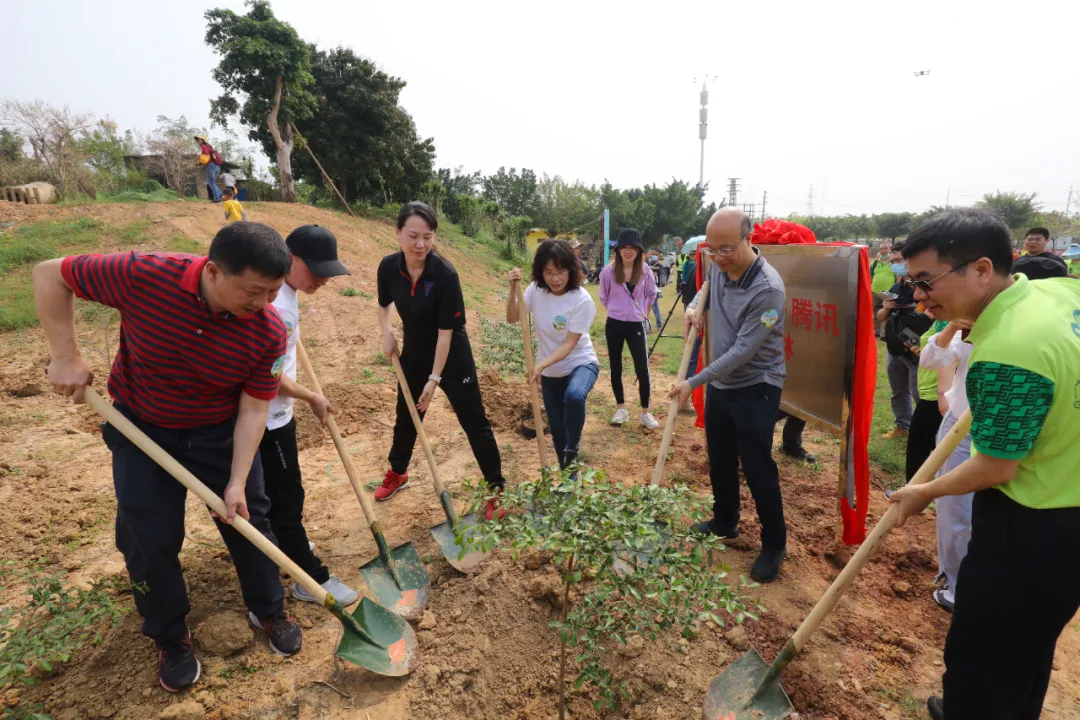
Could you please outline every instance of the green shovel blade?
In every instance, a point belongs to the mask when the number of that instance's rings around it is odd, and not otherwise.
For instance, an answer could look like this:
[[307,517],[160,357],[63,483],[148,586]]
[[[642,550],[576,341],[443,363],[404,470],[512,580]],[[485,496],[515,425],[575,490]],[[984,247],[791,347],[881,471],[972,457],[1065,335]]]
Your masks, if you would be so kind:
[[789,716],[794,709],[779,682],[773,681],[761,688],[770,667],[755,649],[751,650],[733,663],[712,681],[708,689],[702,715],[702,720],[781,720]]
[[404,619],[364,596],[352,615],[336,602],[328,608],[344,625],[344,633],[336,651],[336,655],[349,662],[381,675],[392,676],[408,675],[419,664],[419,653],[417,639],[414,631]]
[[389,551],[395,572],[391,573],[390,569],[381,557],[377,557],[360,568],[361,573],[376,602],[406,620],[415,620],[421,618],[429,600],[430,590],[430,578],[420,558],[411,543],[406,543]]
[[[462,573],[471,573],[490,556],[490,552],[485,552],[478,550],[466,550],[457,540],[455,529],[449,521],[434,526],[431,530],[432,535],[444,556],[453,567]],[[464,538],[468,538],[478,522],[475,515],[470,515],[459,518],[458,524]]]

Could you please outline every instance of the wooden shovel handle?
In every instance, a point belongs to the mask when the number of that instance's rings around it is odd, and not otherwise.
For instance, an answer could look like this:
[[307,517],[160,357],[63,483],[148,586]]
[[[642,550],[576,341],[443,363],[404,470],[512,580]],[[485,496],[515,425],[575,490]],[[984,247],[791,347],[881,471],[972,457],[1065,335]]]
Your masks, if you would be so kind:
[[[327,427],[330,432],[350,482],[361,505],[369,527],[378,520],[370,499],[361,484],[358,474],[338,429],[334,416],[330,414],[327,419]],[[298,340],[296,347],[299,362],[314,391],[322,396],[322,389],[314,372],[308,356],[302,343]]]
[[423,423],[418,413],[406,378],[398,356],[395,352],[391,357],[392,364],[411,417],[417,432],[418,437],[427,459],[437,493],[441,499],[445,489],[440,477],[436,460],[425,432]]
[[[800,626],[792,638],[795,653],[801,651],[811,636],[834,607],[866,563],[881,545],[888,533],[895,528],[899,511],[898,505],[891,505]],[[971,428],[971,414],[969,408],[957,421],[916,473],[908,485],[918,485],[930,481]]]
[[535,367],[532,349],[532,336],[529,326],[528,314],[525,308],[523,282],[516,280],[512,282],[518,301],[519,318],[524,349],[527,375],[526,379],[529,388],[535,426],[539,457],[542,468],[547,468],[548,464],[546,443],[543,428],[543,418],[540,400],[536,385],[531,379]]
[[[224,501],[110,404],[93,389],[88,387],[85,393],[86,402],[103,418],[219,515],[225,518],[227,511]],[[322,605],[329,607],[328,599],[333,597],[248,521],[237,515],[232,526],[276,564],[293,578]]]
[[[651,482],[652,487],[659,486],[666,462],[666,457],[673,435],[677,415],[679,408],[679,399],[675,398],[670,402],[665,424],[665,428]],[[697,333],[688,332],[686,339],[676,382],[685,380],[692,355]],[[709,280],[705,280],[699,293],[700,297],[707,298],[709,289]]]

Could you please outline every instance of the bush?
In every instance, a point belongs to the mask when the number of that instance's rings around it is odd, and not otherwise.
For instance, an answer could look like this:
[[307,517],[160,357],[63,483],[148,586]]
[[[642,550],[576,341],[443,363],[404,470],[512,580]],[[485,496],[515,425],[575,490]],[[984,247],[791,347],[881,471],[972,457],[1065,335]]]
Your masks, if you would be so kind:
[[485,204],[482,199],[461,194],[457,196],[457,203],[460,216],[459,224],[463,233],[474,238],[481,230],[483,221],[485,217]]
[[[712,552],[725,549],[717,536],[701,536],[683,523],[704,519],[708,504],[685,485],[668,488],[608,483],[602,471],[581,468],[506,487],[500,499],[507,513],[504,518],[463,529],[457,542],[489,551],[501,544],[511,547],[514,556],[526,549],[549,552],[562,577],[561,618],[549,624],[560,639],[559,693],[560,718],[564,717],[567,650],[575,647],[578,670],[574,686],[591,685],[600,691],[593,708],[613,710],[630,695],[628,684],[617,679],[604,662],[616,645],[657,639],[661,633],[674,632],[689,639],[698,632],[698,623],[708,621],[724,626],[723,614],[738,623],[758,617],[745,607],[743,597],[724,582],[729,568],[712,571]],[[472,499],[468,513],[482,510],[490,492],[485,485],[465,482]]]

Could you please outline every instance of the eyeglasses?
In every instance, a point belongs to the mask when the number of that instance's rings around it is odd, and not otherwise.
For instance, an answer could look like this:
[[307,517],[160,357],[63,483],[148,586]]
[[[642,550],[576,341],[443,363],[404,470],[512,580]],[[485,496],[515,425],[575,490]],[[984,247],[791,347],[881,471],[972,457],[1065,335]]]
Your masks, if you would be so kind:
[[918,280],[906,279],[903,281],[905,286],[912,291],[916,290],[920,290],[925,293],[930,293],[933,289],[933,284],[938,281],[951,274],[960,271],[973,261],[968,261],[959,265],[940,275],[929,280]]
[[724,257],[728,257],[734,253],[743,240],[741,238],[737,244],[731,247],[713,248],[705,244],[700,245],[701,250],[703,255],[710,257],[718,255]]

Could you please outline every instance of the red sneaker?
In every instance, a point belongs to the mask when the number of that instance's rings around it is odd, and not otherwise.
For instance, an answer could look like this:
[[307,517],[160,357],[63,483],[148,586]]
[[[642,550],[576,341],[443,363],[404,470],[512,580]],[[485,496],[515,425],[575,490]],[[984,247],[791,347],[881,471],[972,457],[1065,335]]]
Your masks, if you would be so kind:
[[485,518],[487,521],[491,521],[497,517],[500,521],[505,515],[505,509],[502,508],[500,504],[500,497],[502,493],[502,488],[498,488],[496,492],[496,496],[490,499],[489,500],[486,506],[485,513]]
[[399,475],[392,470],[388,470],[381,486],[375,490],[374,497],[376,501],[384,501],[389,499],[397,492],[408,485],[408,476],[407,472],[403,474]]

